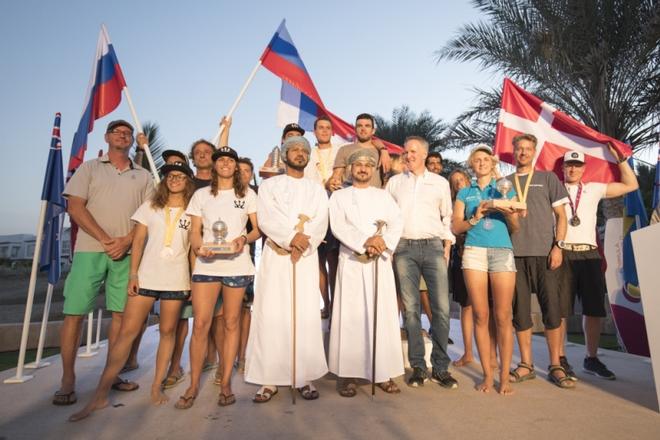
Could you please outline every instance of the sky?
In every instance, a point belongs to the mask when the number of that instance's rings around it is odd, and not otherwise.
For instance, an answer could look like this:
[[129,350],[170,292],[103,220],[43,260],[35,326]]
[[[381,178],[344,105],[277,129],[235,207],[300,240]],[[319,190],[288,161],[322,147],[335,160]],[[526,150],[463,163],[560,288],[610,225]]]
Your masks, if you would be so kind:
[[[480,71],[476,63],[436,62],[432,53],[444,45],[463,25],[482,19],[468,1],[438,1],[410,0],[393,4],[373,0],[320,2],[298,1],[259,2],[195,1],[78,1],[50,2],[26,0],[0,3],[0,149],[12,165],[0,171],[1,222],[0,234],[35,233],[40,205],[40,197],[55,112],[62,112],[62,139],[64,164],[68,163],[71,142],[80,119],[101,23],[106,24],[140,121],[158,122],[166,147],[188,151],[193,140],[214,137],[220,117],[227,112],[283,17],[289,32],[327,108],[349,122],[364,111],[389,118],[393,109],[405,104],[417,113],[427,110],[436,118],[450,121],[474,103],[473,87],[500,86],[502,78],[496,74]],[[261,67],[234,115],[229,144],[259,165],[278,142],[282,131],[275,123],[281,80]],[[132,120],[125,98],[117,110],[97,122],[88,140],[87,160],[95,157],[104,146],[103,135],[108,121],[121,118]]]

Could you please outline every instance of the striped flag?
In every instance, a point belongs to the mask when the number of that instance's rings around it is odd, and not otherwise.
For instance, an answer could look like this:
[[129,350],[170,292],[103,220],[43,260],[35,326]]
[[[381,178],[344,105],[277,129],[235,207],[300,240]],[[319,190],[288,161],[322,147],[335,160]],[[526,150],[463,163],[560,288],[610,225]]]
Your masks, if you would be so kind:
[[88,134],[93,130],[95,120],[102,118],[118,107],[122,97],[121,93],[126,84],[123,74],[113,47],[109,39],[105,26],[102,25],[98,40],[96,52],[85,100],[85,104],[82,116],[73,140],[68,167],[69,178],[83,161],[87,145]]
[[60,258],[61,254],[61,236],[66,208],[66,200],[62,194],[64,190],[64,179],[60,131],[61,113],[56,113],[45,177],[43,186],[41,200],[47,201],[39,265],[39,271],[48,271],[48,283],[55,285],[59,279],[61,274]]

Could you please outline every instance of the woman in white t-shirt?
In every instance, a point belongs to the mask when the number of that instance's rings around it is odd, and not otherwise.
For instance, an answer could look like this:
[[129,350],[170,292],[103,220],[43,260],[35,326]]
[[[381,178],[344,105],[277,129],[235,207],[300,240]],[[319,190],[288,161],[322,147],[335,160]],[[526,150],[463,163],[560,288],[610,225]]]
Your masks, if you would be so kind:
[[[231,388],[232,366],[237,355],[239,344],[239,320],[245,288],[254,280],[255,268],[250,258],[248,245],[260,237],[256,214],[256,193],[240,181],[237,152],[229,147],[222,147],[213,154],[212,182],[209,187],[199,189],[193,196],[186,212],[191,218],[191,247],[197,256],[194,264],[192,280],[192,299],[194,320],[192,338],[190,344],[191,374],[191,384],[175,406],[180,409],[187,409],[192,406],[199,390],[200,377],[207,347],[208,336],[218,295],[222,293],[224,323],[223,368],[218,405],[225,406],[233,404],[236,400]],[[231,253],[214,253],[208,246],[219,243],[231,247]],[[248,234],[246,228],[249,219],[253,230]]]
[[157,354],[155,374],[151,389],[151,400],[154,405],[164,404],[169,400],[161,389],[175,344],[175,332],[179,319],[182,305],[190,294],[189,250],[189,231],[191,222],[185,210],[195,190],[192,170],[181,162],[161,167],[163,178],[151,200],[141,205],[131,218],[135,223],[128,288],[128,296],[118,337],[108,355],[107,363],[91,402],[81,411],[71,416],[70,421],[76,421],[86,417],[93,411],[108,406],[108,394],[111,388],[121,390],[118,374],[126,362],[134,340],[139,334],[146,319],[156,300],[160,298],[160,340]]

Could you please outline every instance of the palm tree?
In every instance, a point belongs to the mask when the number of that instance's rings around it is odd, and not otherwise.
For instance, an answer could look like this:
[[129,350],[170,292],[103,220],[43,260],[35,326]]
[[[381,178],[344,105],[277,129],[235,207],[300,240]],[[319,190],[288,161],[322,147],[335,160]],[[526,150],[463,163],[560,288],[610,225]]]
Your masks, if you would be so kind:
[[[143,125],[143,133],[148,137],[149,149],[157,169],[159,169],[164,163],[161,154],[166,149],[165,144],[160,135],[160,130],[159,125],[155,122],[146,121]],[[150,170],[150,167],[146,156],[139,148],[133,158],[145,169]]]
[[[658,0],[473,0],[473,5],[488,17],[481,22],[464,26],[457,36],[436,52],[436,60],[477,61],[482,69],[510,77],[532,93],[604,134],[626,141],[636,151],[654,146],[656,128],[653,119],[660,111],[660,8]],[[448,141],[451,146],[460,148],[478,141],[492,142],[500,99],[500,89],[485,90],[476,88],[479,104],[460,115],[454,123]]]
[[[376,122],[377,132],[377,136],[392,143],[402,146],[405,140],[408,136],[415,135],[423,137],[429,144],[429,150],[432,151],[442,152],[448,150],[447,137],[446,139],[447,125],[440,119],[435,119],[427,109],[417,116],[406,104],[392,110],[392,116],[390,121],[379,115],[373,116]],[[443,174],[447,173],[459,166],[456,162],[442,158],[445,170]]]

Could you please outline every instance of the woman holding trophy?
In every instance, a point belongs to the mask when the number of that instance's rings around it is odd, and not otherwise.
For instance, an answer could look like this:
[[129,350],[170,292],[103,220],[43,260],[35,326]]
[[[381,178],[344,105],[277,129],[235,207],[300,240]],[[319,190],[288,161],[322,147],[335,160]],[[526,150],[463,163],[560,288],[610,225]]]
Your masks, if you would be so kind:
[[[255,268],[250,258],[248,245],[260,237],[256,214],[257,194],[240,180],[237,152],[230,147],[221,147],[213,153],[212,181],[210,186],[196,191],[186,212],[191,218],[191,247],[196,256],[194,263],[192,279],[192,297],[194,321],[190,349],[191,371],[191,384],[175,406],[180,409],[191,408],[199,390],[200,377],[206,353],[208,337],[218,295],[222,294],[225,334],[223,349],[223,370],[218,405],[225,406],[233,404],[236,400],[231,388],[232,365],[239,347],[239,335],[238,324],[245,290],[254,278]],[[249,219],[253,230],[248,234],[245,228]]]
[[149,312],[157,299],[161,300],[159,329],[160,337],[156,360],[155,374],[151,390],[151,400],[154,405],[164,404],[169,400],[161,389],[174,348],[176,328],[179,320],[182,305],[190,294],[189,249],[189,233],[190,221],[184,211],[195,190],[192,170],[183,162],[164,165],[161,169],[162,178],[151,199],[142,204],[131,218],[136,224],[133,240],[128,287],[128,297],[118,337],[112,346],[103,372],[92,400],[79,412],[70,417],[69,421],[77,421],[90,415],[93,411],[107,406],[109,389],[118,389],[122,382],[117,382],[118,373],[126,363],[134,340],[139,335]]
[[476,177],[469,186],[459,191],[454,205],[452,221],[452,230],[455,235],[466,233],[466,238],[462,261],[462,267],[470,302],[473,309],[477,347],[484,375],[483,382],[475,386],[478,391],[489,392],[494,383],[488,326],[489,318],[488,287],[490,282],[493,300],[493,312],[497,330],[497,342],[501,359],[499,393],[505,395],[513,392],[509,383],[509,370],[513,348],[512,307],[516,271],[510,233],[516,230],[518,226],[517,211],[523,207],[519,202],[509,200],[516,196],[508,179],[495,179],[497,160],[489,146],[481,144],[472,150],[467,162]]

